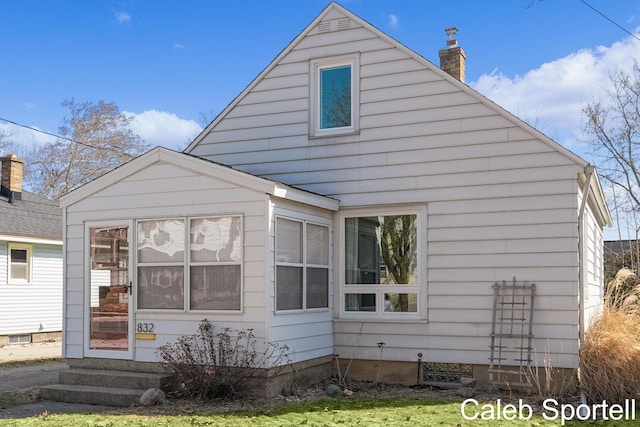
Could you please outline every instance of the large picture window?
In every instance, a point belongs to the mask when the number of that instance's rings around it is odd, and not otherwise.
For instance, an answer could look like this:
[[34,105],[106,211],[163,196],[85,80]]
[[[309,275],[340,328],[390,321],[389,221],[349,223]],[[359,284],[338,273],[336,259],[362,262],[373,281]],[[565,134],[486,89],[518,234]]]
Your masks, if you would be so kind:
[[139,221],[137,229],[138,309],[213,310],[241,310],[242,244],[242,221],[240,216],[221,216],[204,218],[151,220]]
[[328,308],[329,302],[329,226],[281,217],[277,217],[276,222],[276,307],[278,311]]
[[404,313],[418,313],[419,294],[418,237],[418,214],[399,214],[395,215],[384,215],[349,217],[344,219],[344,312],[364,312],[385,315]]
[[358,55],[311,61],[311,110],[310,131],[311,136],[328,136],[358,132],[359,106],[359,62]]

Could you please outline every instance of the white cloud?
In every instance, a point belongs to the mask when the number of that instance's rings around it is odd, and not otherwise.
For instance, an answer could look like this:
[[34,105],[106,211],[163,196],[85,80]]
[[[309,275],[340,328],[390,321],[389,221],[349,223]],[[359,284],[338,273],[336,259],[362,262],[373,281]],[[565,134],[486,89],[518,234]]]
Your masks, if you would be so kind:
[[545,64],[521,76],[509,77],[495,69],[491,74],[481,76],[478,81],[469,83],[475,89],[504,108],[524,119],[555,140],[570,149],[580,148],[577,142],[582,132],[584,118],[581,109],[588,103],[602,99],[611,82],[611,75],[618,71],[630,71],[635,57],[639,59],[640,43],[631,36],[624,40],[616,43],[609,47],[601,46],[594,49],[586,49]]
[[116,11],[114,14],[116,23],[120,25],[126,25],[131,23],[131,16],[129,13],[122,11]]
[[[583,136],[584,120],[582,110],[586,104],[596,101],[608,102],[606,91],[611,87],[611,77],[618,72],[630,73],[635,59],[640,60],[640,41],[630,36],[608,47],[600,46],[594,49],[582,50],[567,56],[545,64],[521,76],[509,77],[495,69],[491,74],[482,76],[470,85],[490,99],[528,122],[550,137],[589,161],[594,162]],[[620,226],[620,232],[624,238],[636,238],[627,224],[630,219],[620,212],[621,217],[614,217],[614,222]],[[605,240],[614,240],[619,237],[618,228],[614,227],[605,229]],[[610,199],[613,190],[603,181],[605,192]]]
[[187,146],[202,129],[195,121],[182,119],[171,113],[154,110],[150,110],[139,114],[127,112],[124,113],[133,117],[131,124],[132,130],[140,136],[150,147],[161,146],[176,150],[182,150]]
[[174,43],[173,46],[174,49],[183,49],[186,47],[182,44],[178,43]]
[[[56,137],[37,131],[41,129],[34,126],[32,130],[27,127],[20,126],[10,123],[4,123],[0,122],[0,133],[5,139],[5,141],[12,145],[18,152],[23,152],[39,145],[56,141]],[[50,133],[56,133],[55,129],[54,131],[47,131]]]
[[399,23],[399,18],[397,15],[391,14],[388,17],[388,25],[393,28],[397,28]]

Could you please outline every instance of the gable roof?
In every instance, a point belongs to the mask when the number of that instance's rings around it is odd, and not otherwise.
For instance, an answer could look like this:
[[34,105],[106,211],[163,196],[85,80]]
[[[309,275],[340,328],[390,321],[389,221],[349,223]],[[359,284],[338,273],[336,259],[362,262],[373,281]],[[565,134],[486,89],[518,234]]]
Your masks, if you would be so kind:
[[63,234],[62,213],[58,203],[26,191],[22,191],[22,200],[13,199],[10,202],[8,198],[0,196],[0,239],[30,241],[43,239],[56,241],[61,243]]
[[471,96],[511,122],[527,131],[534,137],[544,142],[562,154],[581,167],[587,167],[589,163],[577,155],[551,139],[536,129],[487,98],[464,83],[453,77],[433,63],[363,19],[349,11],[337,3],[333,1],[272,60],[270,64],[217,116],[183,151],[189,153],[236,106],[262,79],[308,35],[312,32],[323,19],[329,15],[337,13],[349,18],[422,64],[428,69],[456,86],[468,95]]
[[283,199],[294,201],[321,208],[337,211],[339,207],[339,201],[335,199],[292,187],[287,185],[236,170],[228,166],[193,155],[178,152],[162,147],[157,147],[83,186],[68,193],[60,198],[60,205],[64,208],[80,201],[105,188],[130,176],[147,167],[157,163],[167,163],[208,176],[261,192]]
[[[428,70],[453,85],[458,89],[495,113],[530,135],[584,170],[579,178],[583,181],[587,170],[592,167],[588,162],[487,98],[464,83],[453,77],[439,67],[366,21],[344,8],[337,3],[333,2],[328,5],[312,22],[289,43],[253,81],[202,131],[184,151],[186,153],[192,152],[226,117],[235,107],[239,105],[266,76],[290,53],[308,36],[314,31],[323,20],[328,19],[336,20],[336,16],[342,16],[350,19],[424,66]],[[595,207],[602,223],[611,226],[611,218],[597,174],[591,182],[590,200]]]

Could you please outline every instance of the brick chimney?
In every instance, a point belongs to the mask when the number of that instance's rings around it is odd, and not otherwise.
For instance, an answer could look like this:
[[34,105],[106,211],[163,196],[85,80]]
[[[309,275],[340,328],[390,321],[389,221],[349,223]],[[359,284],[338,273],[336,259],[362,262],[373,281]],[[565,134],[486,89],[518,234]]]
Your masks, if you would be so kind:
[[0,193],[1,196],[7,197],[11,200],[22,200],[22,185],[24,169],[24,160],[19,159],[16,155],[12,154],[5,157],[0,158],[1,164]]
[[458,31],[456,27],[450,27],[445,29],[445,31],[448,35],[447,46],[439,51],[440,63],[440,68],[452,76],[463,82],[465,81],[465,63],[466,55],[463,49],[458,44],[456,37]]

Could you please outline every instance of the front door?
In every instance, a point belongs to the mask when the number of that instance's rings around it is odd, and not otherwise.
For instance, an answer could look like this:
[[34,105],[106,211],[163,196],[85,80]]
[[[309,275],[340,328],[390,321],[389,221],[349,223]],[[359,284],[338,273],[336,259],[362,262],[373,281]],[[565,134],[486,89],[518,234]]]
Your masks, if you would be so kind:
[[88,333],[85,342],[85,352],[87,356],[128,359],[132,358],[132,339],[131,326],[132,322],[131,297],[132,284],[130,270],[131,265],[130,242],[130,225],[123,224],[101,226],[88,226],[89,246],[89,275],[88,280],[89,308],[85,311],[87,318],[85,323]]

